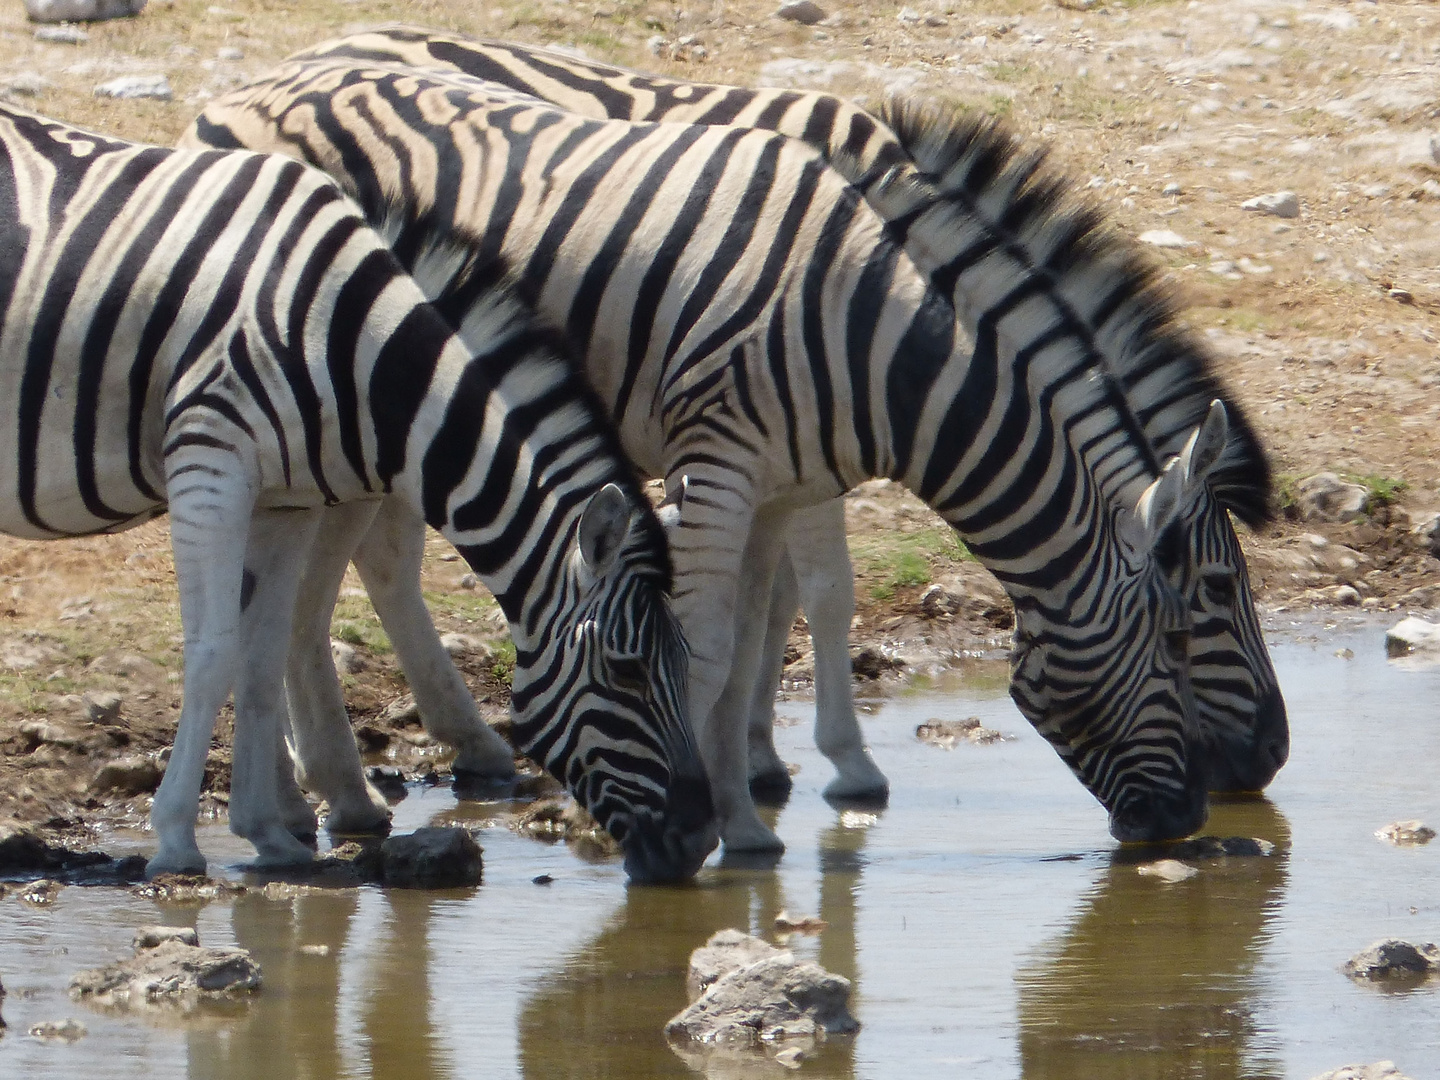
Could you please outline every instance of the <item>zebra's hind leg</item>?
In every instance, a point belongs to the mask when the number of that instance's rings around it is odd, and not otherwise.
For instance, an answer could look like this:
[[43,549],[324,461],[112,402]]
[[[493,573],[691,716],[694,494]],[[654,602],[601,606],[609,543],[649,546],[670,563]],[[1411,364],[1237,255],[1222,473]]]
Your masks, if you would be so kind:
[[235,739],[229,828],[255,845],[258,865],[288,865],[307,862],[314,856],[312,850],[293,835],[282,815],[277,782],[286,712],[285,674],[299,583],[323,513],[319,509],[259,510],[252,517],[245,557],[240,643],[244,662],[237,675],[235,690]]
[[182,711],[168,766],[152,805],[151,822],[160,842],[157,854],[147,863],[147,874],[204,872],[206,862],[196,842],[195,824],[206,759],[218,713],[230,693],[237,665],[246,535],[254,497],[247,476],[229,455],[221,455],[202,447],[167,460],[171,533],[184,634],[184,674]]
[[889,784],[865,745],[854,706],[852,672],[849,650],[849,628],[854,615],[854,574],[846,543],[844,501],[838,498],[792,515],[787,549],[795,565],[802,605],[809,625],[815,655],[816,745],[835,767],[838,775],[823,789],[826,798],[877,801],[888,798]]
[[289,660],[286,670],[290,732],[302,785],[325,799],[329,808],[325,824],[330,833],[357,834],[384,832],[389,828],[390,811],[383,797],[366,780],[331,653],[329,632],[335,604],[351,557],[379,509],[377,500],[338,505],[325,509],[298,588]]
[[452,768],[458,779],[507,780],[515,775],[513,750],[483,719],[465,682],[441,644],[419,588],[426,529],[423,521],[411,506],[398,497],[386,498],[352,558],[387,633],[416,700],[425,730],[435,739],[457,749]]
[[775,700],[784,669],[784,657],[790,631],[800,606],[798,581],[789,554],[783,554],[776,570],[759,669],[748,710],[748,782],[752,794],[759,803],[779,805],[784,803],[792,790],[793,782],[787,765],[780,757],[774,743]]

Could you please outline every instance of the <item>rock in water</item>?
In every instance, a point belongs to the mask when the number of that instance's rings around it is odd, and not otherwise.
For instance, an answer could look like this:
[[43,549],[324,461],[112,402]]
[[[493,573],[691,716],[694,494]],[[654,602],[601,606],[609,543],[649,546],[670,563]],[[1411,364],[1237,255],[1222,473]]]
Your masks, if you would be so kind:
[[1429,974],[1440,965],[1440,949],[1433,943],[1417,945],[1398,939],[1386,939],[1373,944],[1347,961],[1343,968],[1344,973],[1353,979],[1383,980],[1395,977],[1414,977]]
[[478,885],[482,879],[483,865],[482,850],[467,830],[456,827],[428,827],[415,830],[412,834],[387,838],[381,847],[384,883],[389,886],[407,888],[449,888]]
[[[131,959],[77,973],[69,984],[72,998],[87,999],[103,1005],[136,1006],[161,1001],[251,993],[261,988],[261,970],[246,950],[235,948],[205,948],[187,942],[185,934],[168,934],[169,928],[146,928],[136,933],[136,953]],[[145,947],[144,941],[158,940],[154,947]],[[188,940],[195,940],[192,930]]]
[[1440,649],[1440,625],[1417,617],[1407,617],[1387,632],[1385,640],[1387,655],[1393,658],[1417,652],[1432,652]]
[[1401,1073],[1393,1061],[1383,1060],[1369,1065],[1346,1065],[1313,1078],[1313,1080],[1411,1080]]
[[1398,846],[1416,846],[1426,844],[1436,836],[1436,831],[1418,820],[1406,820],[1392,823],[1375,832],[1376,837]]
[[147,0],[24,0],[24,5],[30,21],[45,23],[102,21],[111,19],[136,16],[144,7]]
[[717,932],[701,947],[692,952],[687,979],[688,998],[692,1003],[706,990],[722,977],[745,966],[780,955],[783,951],[757,937],[742,932],[736,929],[726,929]]

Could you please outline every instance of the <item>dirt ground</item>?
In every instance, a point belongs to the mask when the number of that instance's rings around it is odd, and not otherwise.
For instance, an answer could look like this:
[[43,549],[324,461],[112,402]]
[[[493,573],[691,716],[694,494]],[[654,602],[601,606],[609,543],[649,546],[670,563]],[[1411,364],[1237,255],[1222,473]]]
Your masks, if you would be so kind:
[[[774,17],[774,2],[706,2],[684,9],[654,0],[403,3],[378,0],[153,0],[139,18],[90,25],[84,44],[38,42],[18,0],[6,0],[0,16],[0,89],[28,108],[126,137],[170,143],[208,97],[242,83],[293,51],[335,34],[394,20],[575,48],[595,58],[706,81],[818,86],[876,101],[890,91],[948,97],[1007,116],[1025,138],[1049,144],[1080,197],[1100,202],[1116,227],[1145,240],[1267,442],[1279,477],[1276,525],[1246,539],[1257,595],[1268,610],[1333,606],[1423,612],[1440,602],[1440,565],[1420,527],[1440,505],[1440,13],[1433,3],[1276,0],[1103,1],[979,0],[906,6],[820,0],[829,17],[811,28]],[[45,545],[0,539],[0,815],[55,826],[144,819],[149,795],[100,767],[116,758],[159,755],[172,735],[179,708],[180,628],[164,520],[120,536]],[[1003,645],[1010,617],[1002,595],[923,505],[884,485],[869,485],[850,497],[851,540],[857,566],[856,668],[878,675]],[[359,667],[344,677],[352,710],[376,759],[422,770],[444,762],[403,709],[404,682],[356,580],[343,596],[333,635],[354,648]],[[441,629],[473,639],[461,662],[488,714],[503,717],[509,657],[494,601],[461,583],[466,568],[433,538],[424,584]],[[1373,509],[1349,524],[1299,520],[1298,480],[1328,470],[1368,489]],[[122,74],[166,74],[173,101],[97,98],[93,87]],[[227,720],[221,718],[204,810],[225,812]],[[1284,190],[1299,197],[1296,217],[1244,209],[1247,199]],[[809,664],[802,623],[793,636],[787,685],[803,688]]]

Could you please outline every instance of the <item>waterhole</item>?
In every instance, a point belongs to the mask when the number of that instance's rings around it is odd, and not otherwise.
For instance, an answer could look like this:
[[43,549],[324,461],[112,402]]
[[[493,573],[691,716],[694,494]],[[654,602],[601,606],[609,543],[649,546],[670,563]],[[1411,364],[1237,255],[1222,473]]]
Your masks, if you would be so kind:
[[[1200,873],[1173,883],[1139,872],[1136,856],[1108,838],[1105,816],[1003,695],[1003,669],[981,663],[958,683],[885,701],[862,722],[894,794],[885,810],[830,807],[819,794],[832,773],[811,745],[809,704],[781,704],[780,753],[800,767],[793,796],[774,821],[789,850],[775,868],[710,864],[689,888],[627,887],[621,869],[494,828],[484,829],[485,883],[466,891],[332,890],[270,900],[256,893],[199,907],[161,906],[118,889],[66,887],[48,908],[0,899],[0,977],[6,986],[0,1077],[377,1078],[693,1077],[660,1034],[665,1020],[684,1006],[687,956],[715,930],[733,926],[772,938],[778,912],[818,916],[829,924],[818,937],[790,937],[795,952],[853,980],[857,1035],[830,1039],[801,1065],[801,1076],[846,1078],[1299,1078],[1345,1064],[1390,1058],[1416,1080],[1440,1076],[1440,987],[1423,984],[1390,991],[1353,983],[1338,970],[1349,956],[1379,937],[1440,940],[1440,844],[1396,849],[1372,834],[1396,818],[1440,823],[1440,672],[1387,663],[1379,626],[1282,629],[1272,647],[1292,719],[1292,757],[1264,798],[1215,805],[1206,834],[1260,837],[1276,845],[1272,856],[1189,861]],[[203,944],[247,947],[264,969],[264,990],[250,1002],[192,1015],[100,1013],[65,997],[72,973],[128,953],[134,927],[159,922],[196,926]],[[413,791],[396,809],[398,830],[433,822],[485,823],[493,809],[435,789]],[[917,724],[974,717],[1014,739],[943,749],[915,738]],[[242,880],[244,848],[213,826],[201,835],[213,868]],[[34,1023],[77,1018],[89,1033],[74,1043],[43,1042],[25,1034]],[[148,850],[149,837],[110,836],[103,846],[112,851]],[[774,1062],[727,1075],[788,1075]]]

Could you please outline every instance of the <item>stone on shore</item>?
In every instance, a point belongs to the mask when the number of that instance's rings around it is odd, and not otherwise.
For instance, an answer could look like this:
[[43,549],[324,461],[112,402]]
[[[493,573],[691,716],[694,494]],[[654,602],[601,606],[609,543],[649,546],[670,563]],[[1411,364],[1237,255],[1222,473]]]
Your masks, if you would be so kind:
[[136,16],[145,6],[146,0],[23,0],[28,18],[33,22],[46,23],[68,23],[97,21]]
[[776,15],[782,19],[808,26],[818,23],[827,17],[825,10],[811,0],[795,0],[784,4],[776,11]]
[[1417,617],[1408,617],[1386,632],[1385,642],[1387,655],[1393,658],[1418,653],[1432,653],[1440,651],[1440,625]]
[[1284,218],[1295,218],[1299,216],[1300,208],[1298,197],[1295,192],[1286,190],[1261,195],[1243,202],[1242,209],[1264,213]]
[[1372,1064],[1347,1065],[1327,1072],[1311,1079],[1313,1080],[1411,1080],[1407,1076],[1401,1073],[1393,1061],[1383,1060]]

